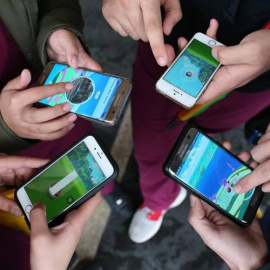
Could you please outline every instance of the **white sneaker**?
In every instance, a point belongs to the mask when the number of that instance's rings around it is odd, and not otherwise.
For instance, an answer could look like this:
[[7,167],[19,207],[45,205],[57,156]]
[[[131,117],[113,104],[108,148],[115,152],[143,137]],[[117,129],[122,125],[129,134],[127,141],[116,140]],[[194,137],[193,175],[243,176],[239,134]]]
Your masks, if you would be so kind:
[[187,191],[182,186],[178,195],[174,201],[167,210],[154,211],[147,207],[143,203],[135,213],[132,219],[129,229],[128,233],[131,240],[136,243],[142,243],[147,241],[151,238],[157,233],[161,226],[164,216],[169,209],[179,206],[183,202],[187,195]]

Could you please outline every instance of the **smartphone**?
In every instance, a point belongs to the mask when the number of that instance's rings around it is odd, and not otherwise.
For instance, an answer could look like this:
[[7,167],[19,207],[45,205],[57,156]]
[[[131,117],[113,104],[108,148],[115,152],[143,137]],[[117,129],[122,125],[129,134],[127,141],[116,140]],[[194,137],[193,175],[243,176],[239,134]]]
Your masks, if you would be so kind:
[[60,224],[63,220],[67,213],[77,208],[84,202],[90,198],[99,191],[112,180],[116,178],[118,174],[118,167],[110,154],[97,136],[92,134],[87,136],[73,146],[67,151],[51,162],[43,169],[16,190],[15,197],[25,217],[27,223],[30,228],[30,223],[29,214],[34,204],[38,201],[42,201],[46,207],[47,220],[50,227]]
[[52,106],[66,102],[70,103],[72,106],[71,112],[75,113],[84,118],[106,125],[115,125],[120,117],[130,94],[131,88],[130,81],[126,78],[84,69],[80,68],[73,68],[67,65],[54,62],[50,62],[45,68],[38,81],[38,85],[46,85],[64,82],[71,82],[74,86],[69,92],[58,94],[44,99],[39,102],[45,105]]
[[212,47],[224,45],[201,33],[196,33],[187,45],[176,59],[157,82],[156,85],[156,90],[181,106],[189,109],[194,106],[201,95],[207,87],[207,86],[221,65],[212,55]]
[[261,190],[261,185],[245,193],[238,194],[234,192],[234,185],[243,177],[253,171],[250,167],[224,148],[210,137],[204,134],[193,125],[188,125],[183,131],[177,141],[164,165],[164,172],[167,176],[183,186],[234,221],[239,224],[246,226],[250,225],[262,200],[263,194]]

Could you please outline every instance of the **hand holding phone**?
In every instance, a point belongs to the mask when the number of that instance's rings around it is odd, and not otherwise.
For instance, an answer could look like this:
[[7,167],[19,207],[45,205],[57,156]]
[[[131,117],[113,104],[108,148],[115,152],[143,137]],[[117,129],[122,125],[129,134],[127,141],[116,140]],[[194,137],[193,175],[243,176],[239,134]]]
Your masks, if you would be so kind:
[[86,223],[89,219],[101,201],[101,194],[96,194],[95,196],[83,204],[80,208],[69,213],[65,219],[63,224],[50,230],[49,230],[46,218],[46,211],[44,205],[38,202],[30,213],[31,224],[30,247],[31,249],[30,254],[31,270],[48,269],[52,270],[57,269],[66,269],[74,252]]
[[89,135],[73,146],[59,157],[48,164],[45,169],[38,173],[21,186],[16,190],[15,197],[22,211],[29,226],[29,214],[34,204],[39,201],[43,202],[46,207],[46,215],[49,226],[54,226],[62,222],[64,217],[72,210],[77,208],[88,199],[90,198],[116,177],[118,173],[118,166],[97,136]]
[[234,190],[235,184],[242,178],[250,173],[252,169],[217,143],[211,138],[200,131],[193,125],[189,125],[184,128],[181,134],[164,165],[164,173],[169,177],[186,188],[216,209],[237,223],[246,226],[251,224],[261,201],[263,196],[260,186],[241,194],[236,194]]
[[61,82],[72,82],[73,88],[67,93],[60,93],[40,100],[40,103],[49,106],[54,106],[66,102],[71,105],[71,111],[86,119],[107,125],[115,125],[123,111],[131,90],[131,85],[128,79],[116,76],[80,68],[74,68],[67,65],[53,62],[52,62],[47,65],[40,78],[37,84],[44,85],[49,85]]
[[71,66],[75,68],[82,67],[98,71],[102,71],[102,69],[98,62],[95,61],[84,49],[80,41],[76,35],[72,32],[68,30],[64,29],[57,29],[50,34],[47,40],[46,45],[47,54],[50,60],[63,63],[67,63]]
[[226,263],[230,269],[258,269],[268,261],[268,250],[265,239],[258,221],[255,219],[249,227],[245,228],[238,226],[215,209],[203,201],[191,194],[190,201],[191,206],[189,214],[189,221],[191,225],[201,237],[205,244],[220,256]]
[[76,114],[68,113],[71,107],[68,103],[59,105],[53,108],[34,108],[33,104],[39,101],[39,100],[55,94],[63,93],[72,89],[73,85],[69,83],[59,83],[58,85],[38,86],[26,89],[31,80],[31,75],[29,70],[23,70],[20,76],[8,82],[1,92],[0,99],[0,106],[3,119],[8,127],[17,135],[23,138],[45,140],[51,140],[59,138],[68,133],[74,126],[74,122],[76,119]]
[[[172,64],[166,71],[158,81],[156,85],[156,88],[158,92],[164,95],[178,104],[188,109],[193,107],[206,88],[214,75],[220,66],[220,63],[213,57],[211,52],[214,47],[223,45],[215,40],[218,26],[218,22],[216,20],[212,19],[206,35],[199,33],[195,34],[191,40],[186,46],[186,40],[182,38],[179,39],[179,44],[182,51]],[[172,56],[168,57],[172,59]]]
[[[30,157],[14,156],[8,156],[1,153],[0,156],[0,186],[4,185],[9,186],[17,186],[23,181],[31,176],[36,168],[39,168],[45,165],[49,161],[45,159],[34,158]],[[11,213],[19,218],[22,214],[22,213],[19,207],[15,201],[4,196],[0,195],[0,210]]]

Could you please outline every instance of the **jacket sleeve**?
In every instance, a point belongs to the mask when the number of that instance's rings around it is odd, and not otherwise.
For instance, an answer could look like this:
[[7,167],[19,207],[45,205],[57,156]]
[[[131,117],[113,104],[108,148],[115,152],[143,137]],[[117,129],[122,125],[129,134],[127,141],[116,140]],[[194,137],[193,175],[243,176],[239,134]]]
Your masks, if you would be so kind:
[[[13,154],[17,153],[22,150],[31,146],[32,146],[31,140],[25,140],[16,135],[5,123],[2,117],[1,112],[0,115],[0,153]],[[33,143],[35,142],[33,139]]]
[[86,40],[83,34],[83,28],[84,24],[80,6],[78,0],[40,0],[39,3],[38,25],[37,42],[37,47],[39,56],[44,66],[47,64],[48,60],[46,52],[46,42],[49,35],[53,32],[58,29],[66,29],[73,32],[77,36],[81,42],[86,51],[88,51]]

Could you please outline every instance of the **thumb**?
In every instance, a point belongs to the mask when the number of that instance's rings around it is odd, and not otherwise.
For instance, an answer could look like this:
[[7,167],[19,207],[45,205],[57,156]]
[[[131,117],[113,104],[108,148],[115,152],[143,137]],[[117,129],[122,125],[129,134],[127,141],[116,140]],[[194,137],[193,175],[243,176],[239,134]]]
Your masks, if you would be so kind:
[[204,219],[205,215],[205,211],[201,202],[200,199],[193,195],[190,195],[190,204],[189,221],[191,225],[195,228],[200,221]]
[[250,49],[248,48],[246,43],[244,43],[237,45],[228,47],[226,46],[219,46],[215,47],[212,49],[212,53],[213,57],[217,59],[222,65],[227,65],[242,64],[246,64],[247,59],[249,59],[249,57]]
[[79,52],[80,48],[79,43],[76,36],[74,35],[75,36],[70,36],[70,38],[66,38],[65,40],[65,44],[62,44],[63,47],[65,47],[67,61],[70,66],[74,68],[78,68],[79,64],[79,58],[78,60]]
[[163,24],[163,30],[166,35],[170,35],[171,32],[173,28],[181,19],[183,15],[180,3],[180,1],[170,0],[166,0],[164,3],[164,8],[166,13],[165,18]]
[[212,224],[207,218],[206,215],[206,211],[200,199],[193,195],[191,195],[190,198],[190,202],[191,206],[188,218],[189,222],[191,225],[201,237],[204,240],[213,235],[213,231]]
[[45,205],[41,202],[37,202],[34,207],[31,211],[30,214],[31,232],[31,236],[36,237],[34,236],[41,234],[48,233],[50,232],[48,226],[46,216],[46,210]]
[[10,213],[18,217],[19,217],[23,214],[22,213],[20,209],[16,203],[16,202],[6,197],[2,196],[0,196],[0,210]]
[[28,69],[24,69],[21,73],[21,75],[12,80],[7,83],[3,89],[3,91],[10,90],[24,90],[29,84],[31,80],[31,74],[29,70]]

